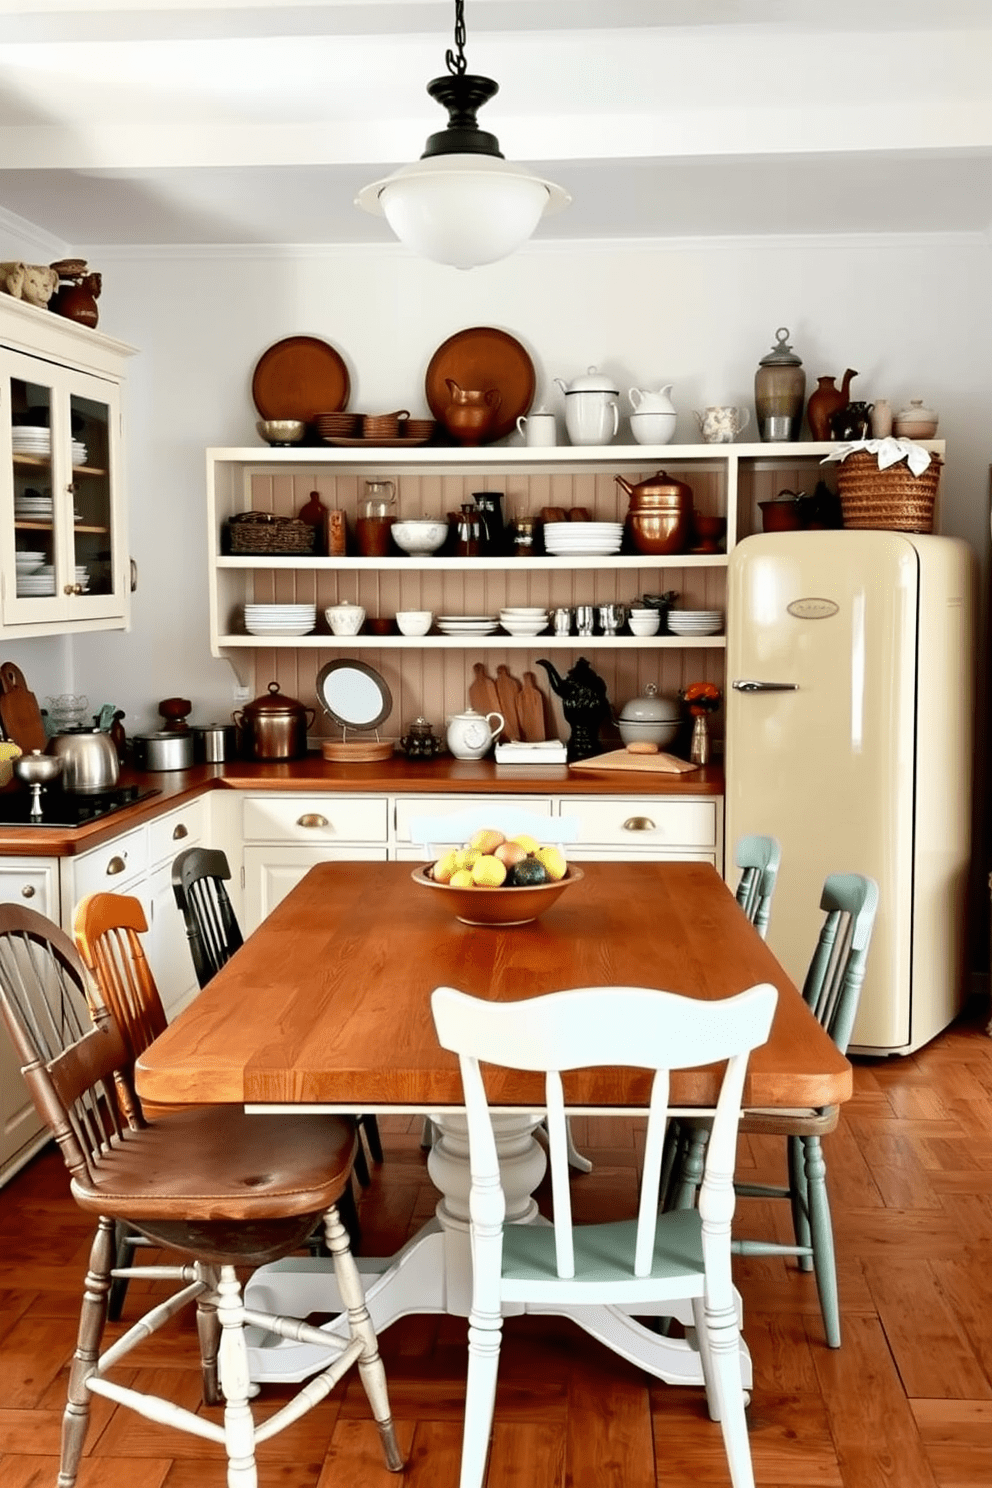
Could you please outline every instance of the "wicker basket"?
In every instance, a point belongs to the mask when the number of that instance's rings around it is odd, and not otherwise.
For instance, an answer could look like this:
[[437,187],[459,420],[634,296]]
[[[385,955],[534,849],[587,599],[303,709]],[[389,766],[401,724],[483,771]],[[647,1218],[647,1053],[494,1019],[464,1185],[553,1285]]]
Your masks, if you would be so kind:
[[263,512],[246,512],[231,518],[228,524],[230,552],[234,555],[291,554],[308,554],[314,551],[316,532],[313,526],[298,519],[278,516]]
[[879,470],[876,456],[866,451],[857,451],[847,456],[839,465],[837,478],[844,528],[877,529],[929,533],[933,530],[934,509],[942,462],[933,454],[928,469],[915,477],[904,460],[883,470]]

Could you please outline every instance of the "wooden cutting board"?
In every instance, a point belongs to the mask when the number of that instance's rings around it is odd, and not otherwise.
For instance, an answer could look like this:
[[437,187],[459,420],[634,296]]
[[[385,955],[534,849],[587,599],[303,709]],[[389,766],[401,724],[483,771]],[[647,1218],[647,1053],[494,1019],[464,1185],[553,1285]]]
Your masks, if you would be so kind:
[[483,663],[475,662],[473,668],[475,676],[468,689],[469,705],[476,711],[484,715],[492,712],[503,713],[500,707],[496,681],[487,674]]
[[12,662],[0,663],[0,686],[3,690],[0,696],[0,720],[6,738],[20,746],[22,752],[27,753],[34,749],[44,750],[48,742],[39,706],[33,693],[27,690],[24,677],[19,668]]
[[503,737],[511,742],[519,741],[523,738],[518,711],[518,701],[521,690],[521,683],[511,675],[505,664],[500,664],[497,669],[497,691],[499,699],[499,712],[503,715],[505,722]]
[[547,733],[544,695],[537,686],[534,673],[529,671],[524,673],[523,681],[518,700],[518,719],[523,740],[530,742],[542,741],[548,737]]
[[662,752],[654,754],[631,754],[625,748],[579,761],[571,762],[569,768],[577,770],[610,772],[619,771],[679,774],[698,770],[698,766]]

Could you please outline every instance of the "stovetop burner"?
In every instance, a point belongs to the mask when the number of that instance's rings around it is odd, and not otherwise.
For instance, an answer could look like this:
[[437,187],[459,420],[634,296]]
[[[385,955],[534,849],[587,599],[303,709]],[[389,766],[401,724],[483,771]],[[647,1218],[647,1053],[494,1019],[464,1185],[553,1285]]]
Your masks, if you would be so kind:
[[41,791],[41,816],[31,816],[31,793],[23,785],[9,792],[0,792],[0,825],[16,826],[77,827],[114,813],[137,802],[162,793],[157,789],[142,789],[134,784],[100,792],[86,793],[65,791],[54,785]]

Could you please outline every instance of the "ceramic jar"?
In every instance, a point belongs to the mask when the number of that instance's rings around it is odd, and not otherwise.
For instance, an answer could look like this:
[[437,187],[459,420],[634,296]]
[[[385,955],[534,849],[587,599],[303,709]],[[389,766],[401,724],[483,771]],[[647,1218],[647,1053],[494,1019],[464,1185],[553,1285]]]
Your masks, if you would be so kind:
[[448,717],[446,739],[448,749],[455,758],[466,760],[480,759],[487,753],[505,725],[505,718],[496,711],[484,715],[471,708],[462,713]]
[[677,702],[660,696],[656,685],[648,682],[643,694],[625,703],[617,721],[618,730],[624,744],[639,742],[652,742],[663,748],[674,740],[680,724],[680,709]]
[[871,416],[871,436],[875,439],[882,439],[887,438],[892,434],[893,426],[893,412],[887,399],[877,399],[873,406]]
[[591,445],[608,444],[617,434],[619,423],[618,391],[609,377],[599,373],[595,366],[591,366],[585,375],[578,377],[567,387],[559,377],[554,380],[565,395],[565,420],[568,437],[573,445]]
[[893,430],[897,438],[907,438],[916,440],[933,438],[936,434],[939,420],[937,413],[924,405],[922,399],[912,399],[909,406],[900,410],[894,418]]
[[766,442],[796,441],[800,435],[805,395],[806,379],[801,360],[788,343],[789,328],[781,327],[776,331],[776,344],[760,361],[755,377],[755,411],[760,439]]

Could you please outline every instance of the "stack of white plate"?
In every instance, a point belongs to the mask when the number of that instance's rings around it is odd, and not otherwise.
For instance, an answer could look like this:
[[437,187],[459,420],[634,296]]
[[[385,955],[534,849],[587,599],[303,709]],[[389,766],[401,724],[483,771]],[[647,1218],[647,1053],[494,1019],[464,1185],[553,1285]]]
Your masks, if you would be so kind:
[[55,574],[53,565],[43,565],[35,568],[30,572],[25,572],[18,568],[17,575],[17,595],[23,597],[39,597],[53,595],[55,591]]
[[623,523],[578,521],[546,523],[544,527],[544,541],[547,552],[552,555],[597,556],[614,554],[620,551],[623,535]]
[[485,635],[493,633],[497,627],[497,620],[495,616],[473,615],[458,616],[454,615],[438,615],[435,622],[439,630],[446,635]]
[[45,557],[45,552],[37,550],[24,550],[16,552],[15,559],[15,565],[18,576],[31,573],[41,568]]
[[723,628],[723,612],[718,610],[671,610],[668,615],[668,627],[673,634],[684,636],[718,634]]
[[[24,425],[12,428],[12,447],[14,452],[45,457],[51,454],[51,433],[47,427]],[[87,448],[80,440],[73,440],[71,444],[72,460],[75,465],[86,464]]]
[[31,519],[41,520],[50,519],[53,513],[53,496],[25,492],[15,496],[15,515]]
[[501,627],[509,634],[517,636],[536,636],[547,628],[549,619],[547,608],[531,607],[508,607],[501,610],[499,617]]
[[303,636],[313,631],[316,624],[316,604],[298,603],[246,603],[244,607],[246,629],[249,634],[260,636]]

